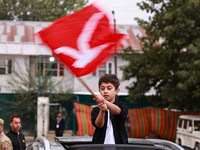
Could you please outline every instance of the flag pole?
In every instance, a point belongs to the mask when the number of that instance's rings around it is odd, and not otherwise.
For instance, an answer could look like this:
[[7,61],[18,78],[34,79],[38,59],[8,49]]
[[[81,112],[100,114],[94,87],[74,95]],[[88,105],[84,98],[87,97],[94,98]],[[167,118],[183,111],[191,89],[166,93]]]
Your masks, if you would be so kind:
[[78,77],[79,81],[86,87],[93,96],[94,98],[95,96],[95,94],[94,93],[84,81],[82,78]]

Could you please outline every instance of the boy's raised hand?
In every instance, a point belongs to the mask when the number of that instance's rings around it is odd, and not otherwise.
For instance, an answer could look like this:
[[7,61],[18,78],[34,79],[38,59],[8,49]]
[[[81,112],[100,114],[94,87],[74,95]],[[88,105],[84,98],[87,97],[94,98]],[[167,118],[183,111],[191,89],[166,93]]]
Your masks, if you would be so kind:
[[96,96],[92,99],[95,100],[98,104],[104,102],[105,100],[105,98],[101,95],[94,95]]

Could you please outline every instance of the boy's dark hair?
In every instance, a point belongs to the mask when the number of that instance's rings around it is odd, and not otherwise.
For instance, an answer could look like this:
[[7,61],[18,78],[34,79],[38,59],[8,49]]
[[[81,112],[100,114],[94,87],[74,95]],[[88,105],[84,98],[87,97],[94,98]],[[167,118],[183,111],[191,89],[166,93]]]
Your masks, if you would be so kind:
[[20,116],[16,115],[12,115],[14,116],[10,116],[10,122],[12,122],[14,118],[18,118],[21,119]]
[[119,79],[115,76],[117,75],[111,74],[105,74],[99,78],[99,82],[98,83],[100,89],[100,85],[103,83],[109,83],[113,84],[113,85],[115,88],[115,90],[119,88],[120,82],[119,84]]

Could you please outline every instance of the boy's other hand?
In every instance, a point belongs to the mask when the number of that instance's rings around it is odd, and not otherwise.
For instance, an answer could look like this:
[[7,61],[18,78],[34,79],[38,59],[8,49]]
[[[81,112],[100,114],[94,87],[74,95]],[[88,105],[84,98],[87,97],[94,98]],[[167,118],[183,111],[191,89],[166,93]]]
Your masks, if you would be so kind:
[[92,99],[95,100],[98,104],[104,102],[105,100],[103,96],[101,95],[95,95],[95,98]]
[[98,106],[100,110],[105,111],[107,110],[107,105],[104,103],[99,103]]

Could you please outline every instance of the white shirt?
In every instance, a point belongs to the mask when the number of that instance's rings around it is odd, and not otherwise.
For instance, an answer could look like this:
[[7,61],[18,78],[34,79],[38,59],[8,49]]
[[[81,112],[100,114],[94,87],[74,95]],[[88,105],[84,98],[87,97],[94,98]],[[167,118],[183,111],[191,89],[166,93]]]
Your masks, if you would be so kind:
[[108,109],[108,117],[107,124],[106,133],[105,137],[104,144],[115,144],[114,134],[113,131],[113,127],[110,117],[110,112]]

